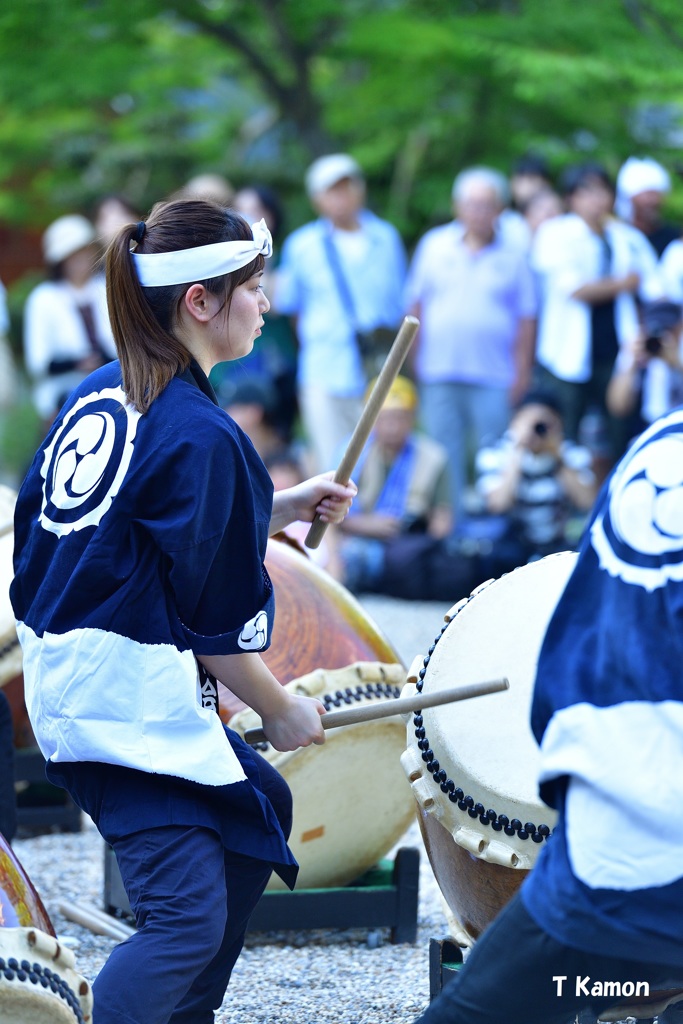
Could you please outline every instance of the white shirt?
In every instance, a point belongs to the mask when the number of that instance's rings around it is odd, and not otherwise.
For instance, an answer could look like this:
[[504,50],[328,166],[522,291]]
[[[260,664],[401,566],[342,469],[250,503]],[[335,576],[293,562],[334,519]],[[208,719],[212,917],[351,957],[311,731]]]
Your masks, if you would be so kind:
[[665,297],[672,301],[683,304],[683,240],[677,240],[670,243],[663,252],[660,261],[660,267]]
[[116,358],[116,351],[107,311],[105,282],[103,276],[95,276],[80,290],[64,281],[40,283],[30,294],[25,307],[24,350],[27,371],[34,381],[33,399],[40,416],[51,418],[62,398],[68,393],[87,375],[77,369],[55,374],[48,373],[52,360],[81,360],[92,352],[83,320],[77,307],[89,304],[93,310],[97,338],[104,352],[112,358]]
[[[292,233],[285,241],[276,277],[273,307],[280,314],[297,316],[297,333],[299,342],[298,383],[304,387],[314,386],[332,395],[349,397],[362,395],[366,382],[355,336],[356,329],[367,331],[380,327],[394,328],[400,323],[402,315],[402,291],[405,275],[405,252],[397,229],[366,210],[359,213],[360,230],[355,232],[333,231],[330,221],[320,219],[303,226]],[[326,248],[325,239],[331,233],[346,284],[352,297],[353,311],[349,310],[344,300]]]
[[420,340],[416,355],[416,371],[419,382],[426,383],[453,381],[502,388],[509,388],[515,377],[515,348],[521,321],[536,316],[536,291],[527,256],[518,246],[511,246],[496,236],[490,244],[475,252],[463,242],[464,228],[460,223],[453,221],[427,232],[418,243],[411,264],[406,287],[406,304],[408,308],[418,307],[421,323]]
[[[580,287],[606,276],[603,269],[604,251],[600,237],[577,215],[572,213],[551,219],[540,226],[532,246],[531,261],[540,281],[542,307],[539,322],[537,360],[558,378],[574,382],[588,381],[591,375],[591,305],[571,297]],[[663,290],[655,251],[642,233],[629,225],[612,218],[605,226],[605,237],[612,252],[609,276],[622,277],[633,271],[640,275],[639,296],[648,301],[662,297]],[[615,299],[615,329],[620,346],[633,342],[638,332],[638,314],[634,295],[621,292]]]

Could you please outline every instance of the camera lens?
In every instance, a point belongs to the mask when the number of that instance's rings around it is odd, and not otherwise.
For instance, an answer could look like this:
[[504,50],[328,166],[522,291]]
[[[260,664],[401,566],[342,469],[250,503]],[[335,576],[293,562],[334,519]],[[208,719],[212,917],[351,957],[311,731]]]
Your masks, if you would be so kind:
[[539,421],[534,424],[533,430],[535,434],[540,437],[547,435],[548,431],[548,424],[543,421]]
[[662,340],[660,336],[653,335],[648,337],[645,342],[645,348],[648,353],[652,355],[657,355],[661,352],[662,346]]

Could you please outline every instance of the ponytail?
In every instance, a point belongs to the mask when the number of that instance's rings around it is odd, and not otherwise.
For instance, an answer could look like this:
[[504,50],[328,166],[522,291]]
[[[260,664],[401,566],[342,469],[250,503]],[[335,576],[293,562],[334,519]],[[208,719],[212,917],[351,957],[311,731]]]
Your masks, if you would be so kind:
[[[109,246],[106,257],[107,298],[110,321],[122,372],[123,388],[129,402],[142,413],[146,412],[172,379],[190,365],[190,353],[174,333],[181,303],[189,285],[142,288],[130,253],[134,243],[136,252],[167,252],[224,241],[251,238],[251,229],[242,217],[217,204],[197,199],[157,204],[147,221],[129,225],[122,229]],[[224,304],[228,309],[233,290],[263,267],[263,256],[259,256],[247,266],[223,277],[201,282],[211,294],[224,294]]]

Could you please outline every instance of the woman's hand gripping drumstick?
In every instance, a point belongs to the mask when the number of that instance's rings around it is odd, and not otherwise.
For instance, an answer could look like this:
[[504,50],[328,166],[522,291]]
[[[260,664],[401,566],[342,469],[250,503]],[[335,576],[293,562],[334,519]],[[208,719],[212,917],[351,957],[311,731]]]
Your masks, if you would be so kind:
[[[411,714],[427,708],[507,690],[510,686],[507,677],[495,680],[470,684],[428,694],[419,693],[409,697],[392,698],[376,704],[346,709],[321,715],[320,722],[324,730],[344,726],[359,724],[384,718]],[[248,744],[254,744],[267,740],[262,728],[247,729],[243,737]]]
[[[356,464],[389,391],[404,362],[419,326],[419,321],[414,316],[406,316],[394,341],[333,478],[335,482],[344,485],[349,483],[353,469]],[[317,514],[304,541],[307,547],[313,549],[318,547],[329,524]]]

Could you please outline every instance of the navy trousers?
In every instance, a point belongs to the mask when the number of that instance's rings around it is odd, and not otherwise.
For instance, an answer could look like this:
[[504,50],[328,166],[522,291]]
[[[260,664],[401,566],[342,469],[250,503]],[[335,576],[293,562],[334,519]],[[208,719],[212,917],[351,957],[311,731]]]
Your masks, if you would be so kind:
[[[672,987],[673,982],[683,987],[683,968],[651,964],[580,951],[558,942],[538,926],[528,913],[518,892],[476,943],[462,968],[446,985],[420,1018],[418,1024],[572,1024],[578,1016],[582,1024],[596,1020],[600,1012],[618,1003],[629,1002],[628,998],[620,998],[588,995],[595,980],[618,982],[648,981],[652,989]],[[576,980],[585,980],[583,988]]]
[[122,877],[139,928],[135,935],[115,948],[93,985],[95,1005],[94,1024],[214,1024],[214,1010],[220,1007],[234,965],[241,950],[248,920],[272,873],[268,863],[224,850],[220,837],[210,829],[166,826],[138,832],[117,841],[114,848]]
[[[121,837],[109,835],[138,929],[135,935],[115,948],[93,985],[95,1024],[214,1024],[214,1011],[220,1007],[235,963],[241,951],[248,920],[271,875],[271,862],[225,849],[219,833],[204,825],[165,824],[141,829]],[[292,797],[286,782],[269,763],[255,754],[257,782],[271,803],[285,838],[289,837],[292,821]]]

